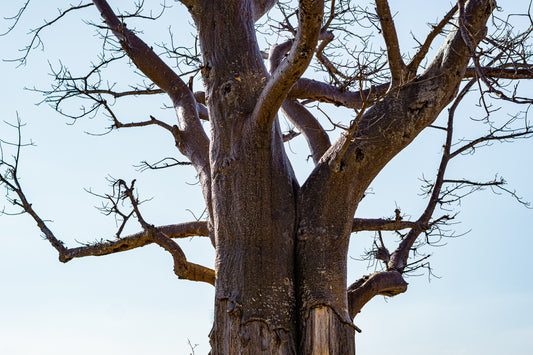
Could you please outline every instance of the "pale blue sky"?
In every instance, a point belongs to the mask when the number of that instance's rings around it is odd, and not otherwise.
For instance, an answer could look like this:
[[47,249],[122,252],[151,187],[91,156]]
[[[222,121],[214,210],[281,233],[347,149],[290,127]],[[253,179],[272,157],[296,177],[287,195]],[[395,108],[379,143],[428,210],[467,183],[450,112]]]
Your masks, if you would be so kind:
[[[111,256],[84,258],[61,264],[51,246],[41,238],[35,223],[27,216],[12,217],[2,216],[0,220],[0,285],[0,354],[7,354],[111,354],[189,354],[188,340],[197,345],[196,354],[207,354],[213,307],[212,286],[178,280],[172,272],[171,257],[159,248],[151,246]],[[100,137],[89,136],[83,132],[102,132],[109,124],[101,115],[92,120],[80,120],[73,127],[46,105],[34,106],[42,97],[22,88],[29,87],[47,88],[50,82],[48,61],[56,65],[59,58],[76,73],[82,73],[99,50],[89,29],[75,13],[43,36],[47,51],[32,54],[26,66],[16,69],[13,63],[0,62],[0,73],[4,84],[0,88],[0,119],[14,122],[17,110],[26,125],[23,136],[36,142],[37,147],[23,150],[20,177],[28,197],[42,217],[53,221],[49,227],[71,247],[77,242],[112,237],[115,221],[102,215],[94,208],[100,201],[84,192],[85,187],[104,193],[108,191],[107,174],[128,180],[136,178],[141,196],[154,198],[143,206],[146,220],[157,225],[192,220],[203,211],[202,200],[193,169],[187,167],[140,173],[132,166],[142,160],[154,161],[176,153],[172,138],[155,128],[124,130]],[[409,292],[392,299],[375,298],[355,320],[363,331],[356,339],[358,353],[375,355],[470,354],[530,354],[533,347],[531,264],[529,259],[533,244],[530,225],[533,214],[508,196],[497,196],[486,191],[464,199],[455,229],[459,233],[471,230],[465,237],[447,240],[445,247],[430,249],[433,271],[442,278],[413,277],[408,280]],[[389,164],[372,185],[373,193],[365,198],[357,215],[371,217],[391,216],[396,206],[413,219],[425,206],[419,195],[419,177],[434,175],[442,144],[440,132],[426,132]],[[527,200],[533,200],[531,181],[533,140],[504,145],[496,144],[459,159],[451,165],[450,176],[489,179],[498,172]],[[406,2],[390,1],[396,16],[403,48],[412,48],[409,32],[426,33],[426,21],[435,20],[449,8],[449,3],[412,0]],[[65,1],[33,3],[17,31],[0,39],[2,58],[14,58],[30,37],[24,35],[29,28],[54,15],[57,7],[67,6]],[[139,103],[134,99],[121,112],[125,121],[146,119],[150,113],[173,123],[172,110],[159,111],[160,99]],[[195,238],[179,242],[191,261],[213,266],[214,251],[206,239]],[[293,163],[302,181],[311,168],[304,142],[298,139],[291,143]],[[350,256],[358,259],[363,249],[371,246],[372,234],[354,235]],[[477,112],[472,99],[459,113],[458,120],[467,130],[457,134],[468,137],[472,133],[467,117]],[[175,19],[183,9],[175,6],[164,19],[171,19],[174,28],[189,41],[188,32],[178,27],[189,19],[185,16]],[[167,39],[166,25],[147,30],[143,38],[158,41]],[[364,263],[349,260],[351,282],[367,272]],[[5,16],[16,13],[16,1],[0,3],[0,13]],[[526,9],[528,1],[500,1],[500,6]],[[99,21],[96,8],[83,9],[84,18]],[[15,132],[0,124],[0,138],[15,138]],[[505,107],[498,118],[524,108]],[[131,77],[126,68],[112,75],[123,78]]]

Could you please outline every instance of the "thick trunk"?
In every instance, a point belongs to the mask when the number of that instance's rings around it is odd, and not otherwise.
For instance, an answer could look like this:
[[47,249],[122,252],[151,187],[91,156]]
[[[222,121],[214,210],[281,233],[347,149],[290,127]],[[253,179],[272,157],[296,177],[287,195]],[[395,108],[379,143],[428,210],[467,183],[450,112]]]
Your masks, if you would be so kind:
[[212,193],[213,223],[217,249],[215,319],[211,336],[212,354],[293,354],[297,353],[296,318],[296,304],[294,288],[294,226],[296,218],[295,195],[297,187],[293,172],[286,158],[278,125],[267,131],[255,131],[251,116],[267,78],[267,72],[254,36],[253,19],[249,2],[245,1],[219,2],[206,3],[200,17],[196,17],[205,63],[204,77],[212,136],[210,154],[212,177]]
[[304,331],[302,335],[301,345],[299,354],[334,355],[355,354],[354,333],[354,326],[338,315],[331,307],[325,306],[318,306],[308,310],[308,316],[304,324]]
[[[265,85],[270,83],[255,37],[252,1],[211,1],[205,0],[190,8],[198,28],[204,63],[203,75],[211,128],[210,159],[212,224],[217,248],[215,318],[211,336],[212,354],[331,354],[347,355],[355,353],[354,330],[348,308],[346,260],[354,213],[367,187],[387,162],[412,141],[421,130],[432,122],[455,95],[470,55],[461,38],[452,31],[447,42],[454,50],[442,50],[423,75],[373,107],[360,120],[353,137],[343,137],[325,152],[305,184],[299,188],[284,151],[283,142],[277,122],[271,127],[268,119],[263,119],[259,125],[254,119],[277,109],[271,101],[264,101],[274,106],[258,111],[256,105]],[[482,27],[491,8],[489,3],[485,15],[470,18],[477,28]],[[353,289],[350,297],[365,298]]]
[[[258,130],[251,118],[257,99],[265,85],[268,75],[255,40],[251,12],[248,1],[207,2],[195,19],[200,33],[200,41],[204,55],[204,80],[211,126],[211,159],[213,225],[215,234],[217,255],[216,268],[217,275],[214,325],[211,334],[212,354],[353,354],[353,328],[349,324],[346,305],[346,275],[345,270],[336,277],[335,285],[340,288],[332,298],[335,302],[300,302],[299,308],[296,296],[295,255],[298,186],[284,151],[282,138],[277,123],[267,131]],[[342,304],[344,312],[339,315],[336,304]],[[314,285],[322,289],[323,280]],[[321,279],[321,270],[317,276],[309,279]],[[299,332],[306,332],[300,340]],[[302,322],[310,326],[299,326]],[[306,292],[297,292],[301,296]]]

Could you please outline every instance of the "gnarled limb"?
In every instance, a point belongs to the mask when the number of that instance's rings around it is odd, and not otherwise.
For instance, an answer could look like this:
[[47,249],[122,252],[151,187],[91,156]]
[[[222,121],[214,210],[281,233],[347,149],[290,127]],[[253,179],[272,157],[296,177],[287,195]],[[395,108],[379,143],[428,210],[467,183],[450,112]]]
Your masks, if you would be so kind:
[[406,291],[408,284],[403,278],[400,272],[396,271],[381,271],[365,276],[353,283],[347,290],[349,313],[351,320],[358,314],[365,304],[378,295],[387,296],[391,297],[397,295]]
[[[214,270],[187,261],[183,253],[179,247],[171,238],[182,238],[194,235],[208,235],[207,226],[207,222],[195,222],[165,226],[158,228],[151,226],[151,228],[146,227],[145,232],[139,233],[112,241],[99,242],[81,247],[71,248],[65,247],[64,243],[56,237],[46,224],[35,211],[24,195],[17,180],[13,183],[9,182],[2,176],[0,176],[0,182],[4,183],[14,192],[19,196],[20,201],[14,201],[15,204],[19,206],[35,220],[39,228],[43,233],[45,237],[58,252],[60,261],[65,263],[75,258],[87,256],[96,256],[105,255],[141,247],[152,243],[156,243],[162,246],[172,254],[174,259],[174,269],[179,278],[210,283],[214,286],[215,280],[215,274]],[[165,232],[169,232],[168,236]]]
[[[182,279],[207,282],[214,285],[215,279],[215,274],[213,270],[187,261],[182,250],[171,238],[181,238],[193,235],[209,235],[207,222],[194,222],[165,226],[158,228],[146,223],[140,214],[138,207],[139,201],[132,195],[133,185],[129,188],[121,179],[117,182],[119,186],[118,199],[130,198],[133,208],[133,212],[128,214],[121,213],[116,207],[116,203],[113,203],[114,208],[110,209],[123,218],[123,223],[119,229],[118,236],[127,220],[134,212],[143,227],[144,232],[117,239],[113,241],[102,241],[75,248],[67,248],[62,241],[57,238],[44,221],[36,212],[24,193],[18,179],[17,175],[21,144],[20,131],[20,121],[18,127],[19,133],[19,140],[17,144],[17,150],[13,164],[7,162],[0,156],[0,167],[7,169],[0,176],[0,185],[5,185],[8,191],[8,200],[13,204],[19,207],[33,218],[45,237],[58,252],[60,262],[67,262],[77,257],[105,255],[141,247],[151,243],[155,243],[163,247],[172,254],[174,261],[174,272]],[[10,198],[9,193],[14,193],[18,198]]]

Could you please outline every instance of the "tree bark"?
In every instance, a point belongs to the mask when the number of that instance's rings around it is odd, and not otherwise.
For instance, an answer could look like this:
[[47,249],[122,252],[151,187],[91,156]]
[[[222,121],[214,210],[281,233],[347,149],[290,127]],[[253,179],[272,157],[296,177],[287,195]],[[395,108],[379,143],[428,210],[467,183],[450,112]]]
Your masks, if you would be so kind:
[[213,222],[216,244],[216,285],[215,320],[211,336],[212,354],[295,354],[297,350],[294,280],[294,237],[296,179],[286,157],[279,127],[275,124],[269,130],[257,131],[251,116],[268,77],[255,37],[253,12],[249,1],[217,1],[201,3],[202,9],[195,18],[199,31],[205,69],[203,73],[212,134],[210,153],[212,176],[212,192]]
[[[296,17],[299,25],[294,29],[288,24],[294,37],[272,48],[268,73],[257,43],[255,23],[276,4],[276,0],[183,0],[196,23],[202,55],[202,72],[205,94],[196,94],[134,31],[130,30],[106,0],[93,0],[104,21],[134,65],[170,98],[176,111],[177,125],[169,125],[152,117],[152,121],[123,124],[111,112],[115,128],[150,125],[156,122],[172,134],[181,153],[187,157],[198,173],[207,207],[209,221],[155,227],[143,219],[131,186],[118,179],[117,196],[107,196],[113,206],[109,210],[125,219],[117,237],[128,218],[135,216],[143,228],[141,233],[74,248],[65,247],[34,210],[22,191],[16,176],[18,155],[0,179],[20,199],[11,201],[32,216],[47,239],[58,251],[62,262],[89,255],[106,255],[155,243],[173,255],[175,273],[181,278],[215,284],[214,324],[210,336],[213,355],[251,354],[308,355],[355,355],[353,319],[366,303],[377,295],[393,296],[406,291],[408,285],[403,276],[415,241],[422,231],[426,231],[439,196],[439,187],[434,187],[428,206],[420,218],[414,222],[402,221],[398,212],[395,220],[354,218],[359,203],[371,182],[393,158],[431,124],[456,95],[465,76],[490,74],[493,69],[480,67],[475,48],[486,35],[485,23],[496,6],[495,0],[461,0],[430,33],[409,64],[404,62],[389,5],[386,0],[376,0],[376,9],[387,53],[390,82],[356,92],[301,77],[315,54],[319,54],[332,36],[323,20],[324,0],[300,0]],[[411,229],[392,254],[383,246],[374,256],[385,263],[384,270],[364,276],[347,287],[347,258],[351,233],[361,230],[398,230],[402,228]],[[303,185],[299,186],[285,151],[277,113],[281,109],[307,140],[316,166]],[[356,109],[357,117],[333,144],[318,120],[304,106],[300,99],[323,101]],[[192,235],[209,236],[216,249],[215,270],[188,262],[183,251],[174,240]],[[449,29],[443,45],[421,74],[416,71],[434,39],[458,11],[459,15]],[[474,141],[450,154],[453,114],[450,114],[448,136],[435,186],[443,186],[445,166],[450,158],[479,142]],[[502,67],[501,77],[517,78],[527,74],[523,71]],[[128,216],[116,206],[125,199],[129,200],[133,210]],[[207,120],[211,130],[209,139],[200,120]],[[473,57],[477,70],[467,72],[467,66]],[[531,134],[527,127],[520,135]],[[495,138],[487,135],[481,142]]]
[[[355,211],[367,187],[383,167],[433,121],[456,94],[471,54],[460,33],[452,28],[444,45],[426,71],[409,82],[396,82],[395,91],[374,106],[361,118],[352,134],[345,134],[325,152],[316,153],[317,166],[303,186],[299,187],[284,151],[282,138],[276,117],[270,125],[270,115],[277,110],[290,88],[275,82],[276,78],[288,76],[295,83],[307,59],[292,52],[278,70],[269,76],[262,59],[255,36],[253,2],[241,1],[198,1],[192,12],[198,29],[204,62],[203,76],[211,128],[210,152],[212,221],[217,252],[215,318],[211,336],[212,354],[355,354],[354,327],[351,320],[358,307],[377,294],[404,292],[406,285],[403,281],[393,287],[374,287],[378,276],[372,278],[372,282],[354,284],[348,301],[346,260]],[[468,2],[467,11],[473,43],[477,44],[482,35],[484,24],[493,8],[493,0]],[[314,41],[303,34],[297,48],[306,48]]]

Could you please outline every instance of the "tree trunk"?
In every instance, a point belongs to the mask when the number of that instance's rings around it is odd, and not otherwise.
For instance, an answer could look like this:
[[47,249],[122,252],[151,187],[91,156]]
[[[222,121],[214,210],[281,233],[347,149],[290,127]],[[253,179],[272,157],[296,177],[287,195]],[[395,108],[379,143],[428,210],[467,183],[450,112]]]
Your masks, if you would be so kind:
[[210,158],[211,178],[211,222],[216,244],[216,292],[214,325],[210,336],[213,355],[246,354],[355,354],[354,329],[348,309],[346,260],[354,213],[367,187],[387,162],[412,141],[421,130],[432,122],[455,95],[470,54],[459,36],[452,31],[448,39],[455,51],[442,51],[422,76],[376,105],[363,116],[353,137],[340,138],[322,157],[303,187],[299,188],[284,150],[282,136],[276,119],[271,128],[265,128],[254,121],[254,109],[269,77],[255,38],[253,8],[250,1],[199,1],[200,8],[189,8],[197,25],[204,63],[203,76],[211,128]]
[[[298,26],[292,39],[274,47],[270,54],[271,76],[267,70],[257,43],[254,22],[278,1],[272,0],[184,0],[197,26],[203,61],[202,71],[209,122],[212,137],[209,141],[200,120],[192,89],[116,16],[106,0],[92,0],[133,64],[170,97],[177,113],[178,125],[171,126],[154,118],[149,122],[121,124],[112,113],[115,128],[159,124],[171,132],[180,150],[197,169],[209,215],[208,230],[216,249],[215,271],[188,262],[182,250],[165,232],[165,228],[157,228],[143,221],[131,187],[119,179],[117,202],[128,196],[134,211],[127,217],[119,211],[112,197],[111,211],[126,219],[134,213],[144,229],[143,234],[71,249],[58,240],[34,211],[22,192],[16,178],[17,156],[14,165],[7,165],[10,177],[0,176],[0,181],[21,198],[13,202],[32,216],[64,262],[83,255],[102,255],[156,242],[174,256],[176,274],[181,278],[215,283],[215,318],[210,337],[213,355],[251,354],[308,355],[355,355],[353,316],[375,295],[394,295],[405,291],[407,285],[402,276],[413,244],[434,211],[428,208],[417,222],[414,240],[407,235],[394,252],[380,259],[386,263],[386,269],[364,277],[347,287],[347,255],[356,209],[370,183],[391,159],[412,142],[419,133],[431,124],[456,95],[477,45],[486,34],[485,23],[496,5],[494,0],[458,1],[460,18],[450,27],[444,44],[422,72],[403,63],[387,1],[375,1],[386,44],[391,78],[390,86],[378,89],[383,95],[362,113],[354,97],[362,98],[363,90],[359,94],[323,84],[358,111],[357,118],[333,145],[319,123],[290,92],[316,54],[318,39],[328,41],[328,32],[323,26],[324,1],[320,0],[300,0],[297,15]],[[281,108],[302,132],[309,143],[316,167],[300,188],[284,149],[284,143],[276,113]],[[444,156],[449,154],[452,131],[448,128],[449,138]],[[81,79],[57,79],[73,83]],[[60,84],[52,93],[63,92]],[[302,88],[314,86],[311,79]],[[325,95],[323,101],[336,102]],[[444,169],[439,171],[442,185]]]
[[[297,347],[296,324],[296,307],[294,283],[294,228],[296,217],[295,201],[296,179],[285,155],[280,131],[277,125],[267,132],[256,130],[250,118],[268,75],[256,43],[253,19],[249,1],[219,1],[209,4],[210,17],[204,11],[197,21],[204,58],[204,79],[212,131],[210,154],[212,174],[212,219],[217,249],[216,270],[217,275],[214,325],[211,334],[212,354],[295,354]],[[247,53],[240,56],[235,53]]]

